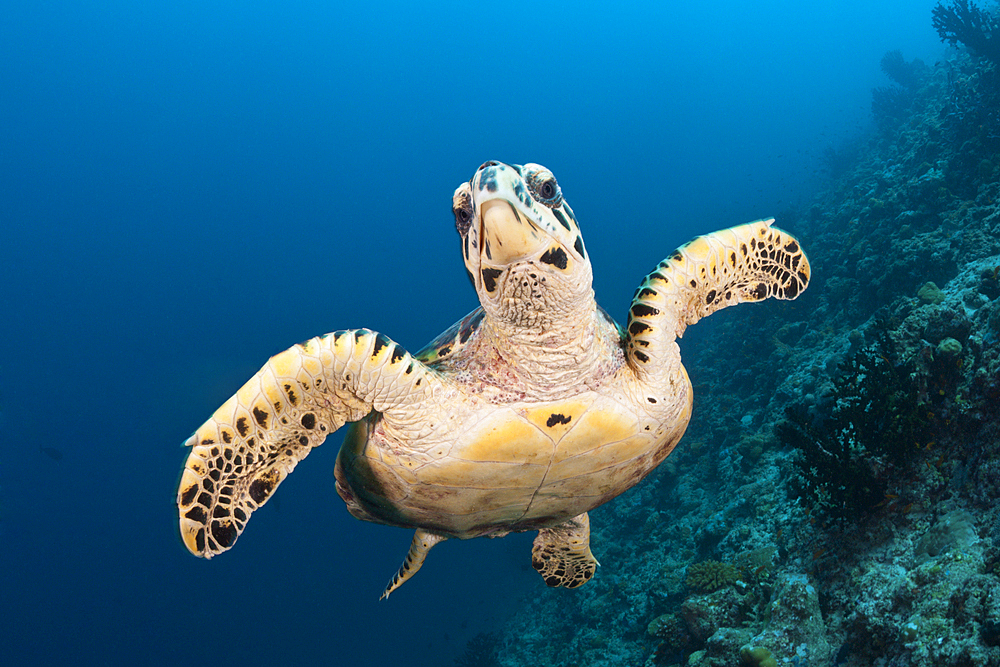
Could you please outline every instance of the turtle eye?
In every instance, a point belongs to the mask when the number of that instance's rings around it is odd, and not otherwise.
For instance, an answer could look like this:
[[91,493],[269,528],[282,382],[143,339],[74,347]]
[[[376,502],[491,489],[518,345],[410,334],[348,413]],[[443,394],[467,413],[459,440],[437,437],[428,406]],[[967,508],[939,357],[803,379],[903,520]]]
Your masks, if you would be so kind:
[[532,169],[526,165],[527,176],[525,180],[534,199],[549,208],[555,208],[561,205],[562,201],[562,195],[558,184],[553,174],[547,170],[540,167]]
[[471,226],[474,216],[474,211],[471,199],[466,193],[461,193],[465,196],[456,196],[453,206],[453,212],[455,219],[456,228],[459,234],[464,237],[468,232]]

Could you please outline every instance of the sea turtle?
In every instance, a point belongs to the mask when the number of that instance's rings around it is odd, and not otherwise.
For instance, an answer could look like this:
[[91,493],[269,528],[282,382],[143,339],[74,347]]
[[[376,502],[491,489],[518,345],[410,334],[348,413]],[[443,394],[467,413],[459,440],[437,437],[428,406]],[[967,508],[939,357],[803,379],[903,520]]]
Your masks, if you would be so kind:
[[537,164],[514,165],[493,161],[484,164],[453,195],[453,211],[466,268],[482,305],[414,355],[380,333],[364,329],[333,332],[301,343],[275,356],[192,435],[177,495],[182,540],[191,553],[208,559],[232,547],[254,511],[264,504],[301,459],[347,422],[351,422],[335,464],[336,489],[354,517],[415,530],[408,554],[381,597],[386,597],[420,568],[430,548],[446,538],[500,537],[511,532],[536,530],[531,560],[548,585],[574,588],[590,580],[598,563],[590,551],[588,512],[638,483],[672,451],[686,429],[692,409],[692,388],[675,343],[689,325],[725,306],[768,298],[795,299],[809,283],[810,266],[796,239],[761,220],[695,238],[658,264],[636,291],[623,329],[595,301],[590,263],[576,218],[551,171]]

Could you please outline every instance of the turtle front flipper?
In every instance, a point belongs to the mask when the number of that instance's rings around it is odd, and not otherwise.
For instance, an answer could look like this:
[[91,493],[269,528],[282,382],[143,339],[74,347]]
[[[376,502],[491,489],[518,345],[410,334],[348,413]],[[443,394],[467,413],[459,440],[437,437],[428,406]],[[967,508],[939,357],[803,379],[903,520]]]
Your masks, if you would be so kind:
[[588,513],[583,513],[564,523],[551,528],[541,529],[533,542],[532,557],[532,564],[550,587],[577,588],[590,580],[599,564],[592,554],[589,545],[590,530]]
[[237,393],[227,401],[184,443],[191,448],[180,480],[177,499],[181,535],[186,547],[195,555],[208,558],[230,549],[244,529],[252,512],[263,505],[300,460],[346,422],[359,420],[374,410],[384,412],[401,405],[417,403],[442,382],[435,373],[383,335],[365,330],[339,331],[306,341],[272,357]]
[[807,287],[810,277],[809,263],[797,240],[789,234],[771,226],[773,219],[752,222],[698,237],[679,248],[647,276],[636,292],[630,309],[627,330],[627,353],[632,366],[641,377],[655,372],[677,337],[681,337],[687,326],[720,309],[743,302],[756,302],[767,298],[794,299]]

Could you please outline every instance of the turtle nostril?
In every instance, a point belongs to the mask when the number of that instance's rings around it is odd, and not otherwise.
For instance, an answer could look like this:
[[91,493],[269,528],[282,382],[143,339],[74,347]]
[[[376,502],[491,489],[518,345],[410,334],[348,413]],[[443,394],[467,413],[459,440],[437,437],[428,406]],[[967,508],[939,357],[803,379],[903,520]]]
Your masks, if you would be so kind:
[[492,161],[492,160],[484,163],[480,166],[478,170],[482,170],[488,167],[496,166],[500,164],[498,161]]

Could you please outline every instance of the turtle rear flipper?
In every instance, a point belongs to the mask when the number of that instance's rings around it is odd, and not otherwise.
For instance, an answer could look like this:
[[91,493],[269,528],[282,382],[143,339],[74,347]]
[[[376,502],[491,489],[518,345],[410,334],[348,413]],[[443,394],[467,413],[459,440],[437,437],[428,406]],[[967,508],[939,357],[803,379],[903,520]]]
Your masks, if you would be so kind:
[[599,564],[592,554],[589,545],[589,518],[586,512],[564,523],[551,528],[541,529],[533,542],[532,557],[532,564],[550,587],[577,588],[590,580]]
[[422,566],[430,549],[437,544],[448,538],[422,529],[416,529],[410,548],[404,561],[380,597],[380,599],[386,599],[394,591],[414,575]]
[[180,480],[177,499],[181,536],[186,547],[195,555],[208,558],[231,548],[245,527],[251,513],[267,502],[277,487],[312,450],[346,422],[359,420],[374,410],[385,412],[404,404],[416,404],[441,380],[423,364],[383,335],[365,329],[335,332],[297,345],[271,358],[238,392],[227,401],[184,443],[191,448]]
[[743,302],[755,302],[769,298],[794,299],[807,287],[810,277],[809,263],[797,240],[789,234],[772,226],[773,218],[745,224],[697,237],[679,248],[647,276],[636,292],[630,308],[627,329],[627,353],[632,366],[640,377],[656,374],[663,365],[658,363],[689,325],[720,309]]

